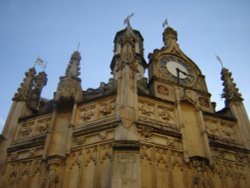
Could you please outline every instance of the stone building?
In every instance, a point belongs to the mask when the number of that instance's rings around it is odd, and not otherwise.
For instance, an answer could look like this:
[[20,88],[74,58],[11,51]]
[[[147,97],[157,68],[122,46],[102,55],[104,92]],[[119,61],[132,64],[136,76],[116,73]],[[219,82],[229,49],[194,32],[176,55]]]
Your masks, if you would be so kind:
[[[221,76],[223,83],[223,96],[225,100],[225,107],[219,111],[215,111],[215,103],[211,102],[204,75],[196,64],[182,52],[177,42],[177,33],[172,27],[167,27],[163,33],[163,48],[155,50],[149,54],[147,63],[144,57],[143,38],[139,31],[133,29],[128,22],[127,27],[116,34],[114,41],[114,55],[111,62],[112,78],[106,83],[101,83],[99,88],[82,90],[79,74],[81,55],[76,50],[71,57],[65,73],[60,79],[53,99],[48,100],[41,97],[41,92],[47,81],[46,72],[36,73],[35,68],[31,68],[25,73],[25,77],[13,98],[13,103],[2,134],[0,140],[0,187],[5,188],[17,187],[34,188],[128,188],[161,188],[165,187],[186,188],[196,187],[203,188],[246,188],[250,187],[250,168],[249,164],[250,138],[250,127],[247,114],[244,108],[243,99],[228,69],[222,67]],[[148,78],[144,78],[144,73],[147,68],[149,74]]]

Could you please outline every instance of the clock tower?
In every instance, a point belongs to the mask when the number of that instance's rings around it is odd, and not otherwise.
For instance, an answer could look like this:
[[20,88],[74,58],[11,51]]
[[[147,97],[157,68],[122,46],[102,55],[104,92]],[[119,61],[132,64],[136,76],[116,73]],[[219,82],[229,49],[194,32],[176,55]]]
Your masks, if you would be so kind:
[[[245,110],[242,97],[229,69],[223,68],[221,74],[224,89],[222,96],[225,100],[225,107],[219,111],[215,111],[214,105],[210,100],[211,95],[208,91],[205,78],[196,64],[182,52],[177,42],[177,33],[172,27],[167,27],[163,33],[164,46],[160,49],[156,49],[150,54],[148,63],[144,58],[143,38],[140,32],[132,28],[129,22],[131,15],[126,19],[127,27],[116,34],[114,41],[114,55],[111,62],[112,77],[107,84],[102,82],[98,88],[82,88],[80,74],[80,52],[75,51],[71,56],[64,75],[60,77],[56,91],[53,99],[45,99],[41,97],[41,92],[47,81],[47,74],[43,72],[36,74],[35,67],[28,70],[22,83],[13,98],[13,104],[0,139],[0,187],[14,188],[18,187],[69,188],[157,188],[161,187],[174,188],[212,188],[231,187],[250,188],[250,126],[247,114]],[[144,78],[144,72],[148,68],[149,78]]]
[[203,110],[210,112],[215,112],[212,104],[210,101],[211,94],[209,93],[206,85],[205,78],[198,66],[181,50],[177,41],[177,33],[172,27],[167,27],[163,33],[163,38],[164,46],[160,49],[155,50],[149,54],[149,77],[150,93],[164,100],[175,102],[177,101],[177,93],[188,91],[195,93],[200,103]]

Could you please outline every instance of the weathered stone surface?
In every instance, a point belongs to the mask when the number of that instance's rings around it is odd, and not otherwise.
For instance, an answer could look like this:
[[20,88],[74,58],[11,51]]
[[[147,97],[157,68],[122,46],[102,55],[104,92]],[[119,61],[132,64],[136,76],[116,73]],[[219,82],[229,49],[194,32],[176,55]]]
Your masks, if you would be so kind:
[[[54,99],[48,100],[41,98],[40,93],[47,80],[45,72],[36,77],[34,67],[28,71],[24,80],[13,99],[13,104],[0,139],[0,187],[65,188],[160,188],[164,187],[171,188],[210,188],[233,187],[250,188],[250,139],[250,125],[241,97],[228,70],[223,69],[224,93],[226,100],[226,107],[219,112],[215,112],[214,105],[210,100],[211,95],[207,90],[205,78],[195,63],[184,54],[177,43],[177,32],[171,28],[166,28],[163,34],[164,46],[149,55],[149,66],[144,59],[143,50],[143,39],[139,31],[134,30],[129,23],[125,29],[117,33],[115,40],[114,57],[111,64],[111,68],[113,76],[107,84],[101,83],[99,88],[82,90],[79,70],[81,57],[79,52],[74,52],[70,59],[65,75],[60,79]],[[144,70],[148,68],[149,78],[144,78]],[[172,63],[161,61],[170,59]]]

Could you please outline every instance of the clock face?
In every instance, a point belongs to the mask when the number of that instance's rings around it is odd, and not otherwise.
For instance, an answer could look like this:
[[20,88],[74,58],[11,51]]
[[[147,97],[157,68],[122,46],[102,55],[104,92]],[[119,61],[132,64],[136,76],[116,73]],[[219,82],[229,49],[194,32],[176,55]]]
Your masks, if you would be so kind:
[[193,69],[183,60],[175,56],[163,56],[160,60],[160,68],[163,73],[172,81],[183,85],[189,85],[194,82],[195,78],[195,77],[193,73]]

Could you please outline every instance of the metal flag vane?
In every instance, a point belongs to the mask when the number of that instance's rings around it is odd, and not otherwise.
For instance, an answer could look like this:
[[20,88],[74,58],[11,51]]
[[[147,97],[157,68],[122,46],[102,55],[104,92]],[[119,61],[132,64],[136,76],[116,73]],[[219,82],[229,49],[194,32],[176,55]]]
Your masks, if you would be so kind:
[[44,71],[47,65],[47,64],[48,63],[43,60],[38,56],[36,61],[35,62],[34,66],[35,68],[37,64],[39,66],[42,67],[43,71]]
[[132,13],[124,19],[124,25],[130,26],[130,20],[133,15],[134,17],[134,13]]
[[168,20],[166,18],[162,24],[162,26],[163,28],[168,27]]
[[221,59],[217,54],[216,57],[216,58],[221,65],[223,69],[223,67],[224,67]]

